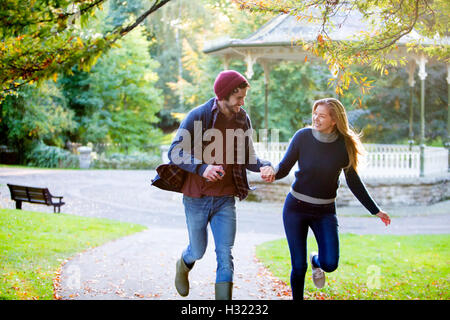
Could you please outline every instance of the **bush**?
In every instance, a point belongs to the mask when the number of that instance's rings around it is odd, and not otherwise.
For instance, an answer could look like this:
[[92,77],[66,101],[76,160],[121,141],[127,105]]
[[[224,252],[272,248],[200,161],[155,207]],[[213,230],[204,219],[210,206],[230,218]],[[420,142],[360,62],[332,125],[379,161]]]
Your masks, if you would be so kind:
[[161,163],[161,158],[157,155],[152,155],[144,153],[136,153],[129,155],[116,153],[106,156],[103,154],[97,159],[93,160],[91,164],[91,168],[106,169],[153,169]]
[[53,146],[48,146],[41,142],[40,142],[26,154],[25,159],[28,166],[44,167],[49,168],[79,168],[79,161],[78,156],[75,155],[66,150]]

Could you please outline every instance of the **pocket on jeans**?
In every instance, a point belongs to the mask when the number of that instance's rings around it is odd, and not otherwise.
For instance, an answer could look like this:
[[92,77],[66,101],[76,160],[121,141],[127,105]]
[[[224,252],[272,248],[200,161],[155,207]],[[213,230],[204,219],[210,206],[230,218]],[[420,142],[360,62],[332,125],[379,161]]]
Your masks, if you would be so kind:
[[235,207],[235,200],[234,196],[224,196],[225,200],[224,202],[227,207]]

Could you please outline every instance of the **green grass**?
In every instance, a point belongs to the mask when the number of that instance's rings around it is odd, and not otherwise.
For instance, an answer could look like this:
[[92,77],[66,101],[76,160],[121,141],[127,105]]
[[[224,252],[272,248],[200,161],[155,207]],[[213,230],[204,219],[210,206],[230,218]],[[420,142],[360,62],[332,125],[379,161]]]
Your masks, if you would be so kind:
[[83,170],[85,169],[75,168],[51,168],[45,167],[31,166],[15,164],[14,165],[6,164],[0,164],[0,168],[6,168],[25,169],[32,169],[49,170]]
[[144,226],[105,219],[89,218],[63,214],[54,214],[8,209],[0,209],[0,299],[53,299],[53,281],[62,262],[78,253],[90,248],[98,246],[108,241],[144,230]]
[[[320,289],[315,288],[311,279],[311,269],[309,261],[305,281],[305,299],[331,299],[335,300],[352,299],[397,299],[402,300],[417,299],[430,300],[441,299],[450,300],[450,235],[411,235],[405,236],[340,234],[340,258],[338,270],[327,274],[327,283],[324,288]],[[289,250],[285,238],[260,244],[256,250],[257,258],[277,277],[289,285],[290,271],[291,267]],[[308,256],[310,251],[317,251],[317,246],[315,238],[311,236],[308,240]]]

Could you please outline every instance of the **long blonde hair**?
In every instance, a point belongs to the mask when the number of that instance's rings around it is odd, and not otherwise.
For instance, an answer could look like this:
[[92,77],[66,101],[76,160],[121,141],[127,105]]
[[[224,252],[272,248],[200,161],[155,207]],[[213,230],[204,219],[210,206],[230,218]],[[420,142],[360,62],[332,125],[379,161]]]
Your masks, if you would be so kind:
[[366,153],[360,139],[361,134],[357,133],[349,124],[345,108],[342,103],[338,100],[334,98],[324,98],[326,99],[321,99],[314,102],[312,110],[313,114],[316,109],[318,105],[323,105],[327,106],[331,116],[336,123],[335,128],[338,132],[344,138],[345,144],[349,159],[349,165],[344,169],[349,169],[351,166],[356,172],[359,165],[362,161],[362,156]]

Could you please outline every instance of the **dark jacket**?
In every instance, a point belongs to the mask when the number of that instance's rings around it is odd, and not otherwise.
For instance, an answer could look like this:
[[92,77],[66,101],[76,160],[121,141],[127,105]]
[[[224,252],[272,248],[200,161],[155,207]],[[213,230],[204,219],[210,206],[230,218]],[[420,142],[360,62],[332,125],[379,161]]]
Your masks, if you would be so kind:
[[[152,180],[152,185],[164,190],[180,192],[185,180],[187,172],[202,175],[208,165],[194,158],[194,121],[201,121],[202,127],[202,137],[197,138],[201,142],[204,132],[209,129],[213,128],[219,112],[214,97],[206,103],[191,110],[182,122],[176,135],[168,151],[169,163],[161,165],[156,168],[157,173],[156,177]],[[262,166],[272,165],[267,161],[261,160],[256,156],[251,139],[245,138],[245,164],[233,164],[233,180],[240,200],[246,199],[249,190],[253,190],[248,183],[246,169],[255,172],[259,172]],[[190,154],[183,154],[182,148],[176,150],[181,157],[190,157],[190,161],[184,161],[184,163],[174,164],[172,157],[172,152],[182,141],[181,128],[189,132],[191,139],[190,145],[192,146]],[[250,119],[245,111],[241,108],[240,112],[236,116],[236,122],[240,125],[244,132],[252,128]],[[206,145],[202,142],[201,153]],[[236,153],[237,143],[235,143],[235,151]],[[201,147],[197,145],[197,148]]]

